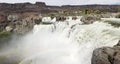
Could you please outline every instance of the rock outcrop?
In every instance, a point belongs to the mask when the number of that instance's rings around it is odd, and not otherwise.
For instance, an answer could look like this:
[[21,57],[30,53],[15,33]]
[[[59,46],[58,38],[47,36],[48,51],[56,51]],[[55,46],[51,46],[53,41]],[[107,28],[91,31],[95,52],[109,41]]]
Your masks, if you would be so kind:
[[33,14],[29,13],[30,14],[25,13],[23,14],[9,14],[9,15],[5,17],[0,17],[4,20],[1,20],[0,25],[0,31],[4,31],[2,32],[7,31],[19,34],[23,34],[28,32],[32,30],[35,24],[39,24],[41,21],[41,15],[37,14],[38,15],[31,13]]
[[35,4],[27,3],[18,3],[12,4],[4,3],[0,3],[0,12],[11,13],[20,13],[31,12],[42,13],[46,13],[55,12],[55,10],[50,10],[46,5],[44,2],[36,2]]
[[120,64],[120,42],[119,40],[118,44],[113,47],[107,47],[99,48],[95,50],[94,50],[91,62],[91,64]]
[[[56,21],[57,20],[58,21],[65,20],[65,17],[63,16],[57,15],[57,14],[61,13],[60,12],[64,14],[68,14],[72,12],[78,11],[79,12],[87,9],[88,11],[91,10],[98,10],[104,12],[116,12],[120,11],[117,9],[120,8],[120,5],[108,5],[110,6],[106,5],[92,5],[86,6],[88,5],[80,6],[49,6],[47,5],[43,2],[36,2],[35,4],[27,3],[17,3],[13,4],[7,3],[0,3],[0,31],[11,31],[17,33],[17,32],[21,33],[28,32],[33,28],[34,24],[39,24],[41,22],[41,18],[37,16],[39,16],[39,14],[43,16],[47,15],[45,16],[49,15],[49,13],[53,14],[51,15],[54,16],[54,14],[51,13],[57,13],[56,15],[61,17],[57,17]],[[97,20],[100,20],[101,17],[107,17],[107,16],[109,17],[110,15],[100,15],[102,16],[98,15],[100,16],[96,15],[86,15],[80,20],[83,22],[85,23],[83,24],[88,24],[92,23]],[[117,17],[119,17],[118,15]]]
[[108,13],[104,14],[91,14],[83,15],[83,18],[82,16],[81,21],[85,24],[90,24],[97,21],[101,20],[101,18],[115,18],[113,17],[118,18],[119,18],[120,13]]
[[120,18],[120,13],[116,15],[116,18]]
[[100,20],[100,17],[99,17],[95,15],[84,15],[81,19],[81,21],[85,24],[90,24],[98,20]]
[[120,9],[120,5],[86,5],[72,6],[73,5],[69,6],[49,6],[47,5],[43,2],[36,2],[35,4],[27,3],[29,2],[25,3],[17,3],[13,4],[5,3],[0,3],[0,12],[13,13],[20,13],[29,12],[44,13],[56,12],[60,12],[63,11],[63,12],[67,10],[68,11],[73,11],[71,10],[76,11],[78,11],[89,10],[87,11],[91,10],[95,10],[93,11],[98,10],[102,12],[120,12],[119,7]]

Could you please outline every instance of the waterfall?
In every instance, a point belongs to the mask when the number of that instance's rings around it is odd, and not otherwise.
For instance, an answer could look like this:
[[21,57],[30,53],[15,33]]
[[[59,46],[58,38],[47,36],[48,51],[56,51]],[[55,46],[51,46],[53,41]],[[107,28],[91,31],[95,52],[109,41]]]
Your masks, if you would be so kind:
[[75,20],[69,19],[62,22],[57,22],[57,21],[53,23],[49,24],[45,24],[35,25],[34,28],[31,33],[30,33],[26,35],[21,39],[15,42],[19,43],[18,47],[3,53],[0,53],[0,55],[5,55],[6,53],[7,57],[9,53],[12,54],[11,52],[16,52],[12,55],[18,56],[21,58],[19,64],[91,64],[91,59],[93,50],[100,47],[107,46],[111,47],[115,45],[118,41],[120,38],[120,29],[118,26],[117,28],[112,26],[111,24],[106,24],[108,23],[104,22],[97,21],[92,24],[84,25],[80,20],[81,17],[79,17],[79,18]]
[[110,47],[116,44],[120,37],[120,28],[115,28],[109,24],[102,22],[95,22],[92,24],[86,25],[82,25],[82,22],[77,22],[70,20],[72,21],[68,20],[70,21],[58,22],[53,23],[55,24],[43,25],[38,25],[34,26],[34,29],[32,34],[27,35],[23,41],[24,42],[23,51],[22,50],[24,59],[18,64],[91,64],[91,58],[93,50],[100,47],[106,46],[110,46]]

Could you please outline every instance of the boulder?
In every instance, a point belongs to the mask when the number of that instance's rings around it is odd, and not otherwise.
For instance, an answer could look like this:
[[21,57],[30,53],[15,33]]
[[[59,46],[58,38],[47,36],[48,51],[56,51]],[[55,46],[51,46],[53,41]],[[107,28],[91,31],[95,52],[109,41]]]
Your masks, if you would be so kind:
[[120,64],[120,42],[119,40],[118,44],[113,47],[105,47],[99,48],[94,50],[93,53],[91,61],[91,64]]
[[58,16],[57,18],[56,16],[56,21],[65,21],[67,19],[63,16]]
[[8,21],[14,21],[19,19],[19,17],[16,13],[16,15],[8,15],[8,19],[7,17]]
[[81,19],[81,21],[85,24],[90,24],[98,20],[101,20],[99,19],[101,18],[96,15],[84,15]]
[[120,18],[120,13],[115,16],[116,18]]

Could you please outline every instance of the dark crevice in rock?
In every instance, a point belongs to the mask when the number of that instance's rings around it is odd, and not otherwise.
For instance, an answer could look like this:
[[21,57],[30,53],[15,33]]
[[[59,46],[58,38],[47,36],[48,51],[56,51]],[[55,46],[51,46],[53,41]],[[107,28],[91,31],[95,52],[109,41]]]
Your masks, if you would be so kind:
[[113,60],[114,62],[114,58],[112,58],[112,57],[108,55],[108,59],[111,64],[115,64],[114,63]]

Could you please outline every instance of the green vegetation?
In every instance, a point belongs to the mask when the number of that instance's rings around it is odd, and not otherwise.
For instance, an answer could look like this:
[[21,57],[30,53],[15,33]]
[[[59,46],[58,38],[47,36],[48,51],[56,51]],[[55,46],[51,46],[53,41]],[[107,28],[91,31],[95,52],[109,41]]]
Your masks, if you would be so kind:
[[9,41],[11,37],[12,33],[11,35],[11,32],[0,32],[0,43],[2,43],[6,41]]
[[98,10],[97,10],[85,9],[86,10],[82,10],[82,14],[101,14],[102,12]]
[[99,10],[86,9],[83,10],[68,10],[60,11],[55,13],[53,12],[47,14],[41,15],[44,16],[50,16],[52,18],[59,16],[78,16],[88,14],[100,14],[105,12],[102,12]]
[[4,44],[8,43],[11,39],[11,37],[12,33],[10,32],[0,32],[0,47]]
[[11,34],[11,32],[6,32],[8,31],[4,32],[0,32],[0,38],[9,37]]

